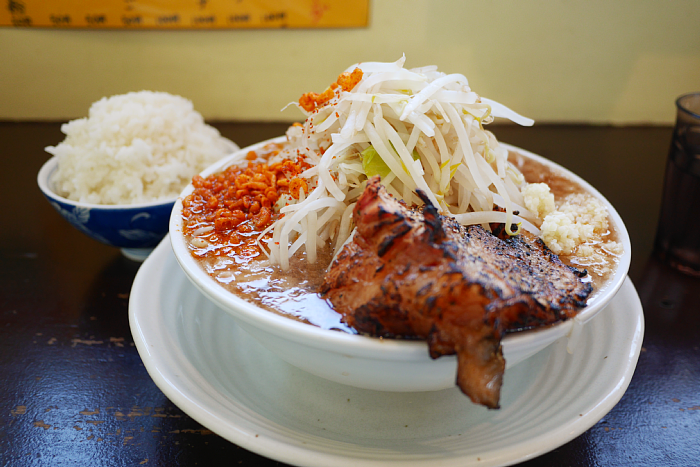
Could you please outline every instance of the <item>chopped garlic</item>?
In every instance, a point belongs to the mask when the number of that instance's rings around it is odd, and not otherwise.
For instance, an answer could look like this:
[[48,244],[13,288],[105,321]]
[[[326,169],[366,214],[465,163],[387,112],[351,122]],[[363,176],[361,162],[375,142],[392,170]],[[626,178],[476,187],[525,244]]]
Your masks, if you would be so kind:
[[526,208],[534,213],[536,213],[539,218],[543,219],[549,214],[555,210],[555,204],[554,195],[551,193],[550,188],[546,183],[531,183],[523,186],[522,193]]
[[541,227],[541,237],[545,243],[554,253],[568,255],[572,254],[575,248],[584,243],[598,239],[607,231],[608,225],[606,208],[603,204],[591,195],[583,194],[574,194],[566,197],[563,204],[556,210],[546,215]]

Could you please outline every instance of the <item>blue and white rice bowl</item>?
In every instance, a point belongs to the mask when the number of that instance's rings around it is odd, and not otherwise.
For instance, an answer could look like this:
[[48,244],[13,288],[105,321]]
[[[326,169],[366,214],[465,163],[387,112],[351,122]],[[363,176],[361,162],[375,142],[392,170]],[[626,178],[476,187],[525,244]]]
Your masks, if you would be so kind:
[[55,193],[52,182],[52,178],[58,167],[58,157],[53,157],[44,164],[38,175],[38,185],[50,204],[73,226],[88,236],[102,243],[122,249],[123,254],[132,260],[143,261],[157,244],[163,239],[168,232],[169,219],[176,198],[145,203],[125,205],[104,205],[79,202],[67,199]]

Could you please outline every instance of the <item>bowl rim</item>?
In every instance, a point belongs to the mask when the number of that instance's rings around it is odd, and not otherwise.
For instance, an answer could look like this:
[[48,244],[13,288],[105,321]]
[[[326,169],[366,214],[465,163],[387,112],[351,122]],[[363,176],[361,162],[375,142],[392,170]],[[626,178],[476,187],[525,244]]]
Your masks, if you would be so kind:
[[131,204],[119,204],[115,205],[90,203],[74,201],[57,194],[53,189],[51,178],[57,169],[58,165],[58,156],[53,156],[43,164],[37,175],[37,184],[45,196],[67,205],[84,208],[108,210],[116,210],[139,209],[152,208],[172,204],[176,201],[177,196],[164,200],[160,200],[148,202]]
[[[284,339],[322,350],[331,351],[345,355],[380,360],[409,361],[426,356],[427,343],[422,340],[387,339],[324,329],[294,320],[258,307],[228,291],[206,273],[190,253],[182,234],[182,199],[194,190],[191,182],[180,194],[171,212],[169,229],[171,245],[178,263],[192,283],[207,297],[233,316],[248,324]],[[604,203],[608,211],[610,221],[615,225],[619,242],[623,244],[624,252],[619,260],[616,272],[604,287],[595,292],[589,300],[589,304],[572,319],[559,322],[547,327],[506,334],[502,341],[504,348],[530,346],[537,341],[550,339],[555,340],[572,332],[574,322],[584,324],[605,307],[618,291],[624,282],[631,262],[631,244],[629,235],[622,219],[612,205],[601,193],[580,177],[552,161],[518,147],[503,143],[498,143],[510,151],[516,152],[549,166],[578,183],[588,192]],[[284,135],[245,147],[216,162],[200,173],[204,178],[244,159],[247,153],[268,144],[287,141]]]

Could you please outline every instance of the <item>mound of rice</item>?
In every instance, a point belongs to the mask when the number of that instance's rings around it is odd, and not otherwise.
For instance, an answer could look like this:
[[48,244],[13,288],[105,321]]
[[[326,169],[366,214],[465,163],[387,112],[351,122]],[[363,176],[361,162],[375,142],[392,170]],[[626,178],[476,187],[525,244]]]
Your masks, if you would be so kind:
[[205,124],[202,115],[194,110],[192,102],[184,98],[161,92],[140,91],[101,99],[91,106],[88,117],[70,121],[60,128],[66,136],[65,140],[56,146],[47,147],[46,151],[58,157],[58,168],[52,180],[54,190],[61,196],[76,201],[95,204],[134,204],[175,198],[193,176],[220,158],[238,149],[237,145],[225,138],[214,128]]

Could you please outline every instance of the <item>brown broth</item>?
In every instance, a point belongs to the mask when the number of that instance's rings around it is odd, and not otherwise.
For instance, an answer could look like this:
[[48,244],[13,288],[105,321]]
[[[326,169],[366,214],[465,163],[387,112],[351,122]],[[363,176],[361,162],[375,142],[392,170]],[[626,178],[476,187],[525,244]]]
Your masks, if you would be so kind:
[[206,272],[229,291],[269,311],[323,328],[355,333],[353,329],[341,322],[341,315],[331,308],[329,303],[316,293],[322,283],[327,267],[331,260],[331,247],[327,245],[317,253],[317,261],[312,264],[308,263],[303,252],[290,258],[290,269],[286,272],[274,265],[270,265],[261,253],[258,257],[244,259],[206,256],[199,259]]

